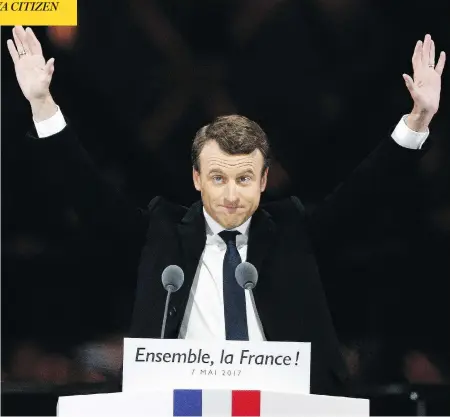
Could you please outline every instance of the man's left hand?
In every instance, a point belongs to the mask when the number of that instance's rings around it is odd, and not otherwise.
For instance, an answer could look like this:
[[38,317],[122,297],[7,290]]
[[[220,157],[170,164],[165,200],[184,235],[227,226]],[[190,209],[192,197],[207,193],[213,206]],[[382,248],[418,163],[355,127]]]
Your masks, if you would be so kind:
[[440,52],[438,63],[435,66],[435,46],[434,42],[428,33],[423,42],[419,40],[416,45],[412,58],[413,72],[414,70],[413,79],[407,74],[403,74],[404,80],[414,102],[414,107],[410,115],[408,115],[406,122],[409,128],[415,131],[426,131],[431,120],[438,110],[439,106],[441,87],[441,78],[445,64],[446,56],[444,52]]

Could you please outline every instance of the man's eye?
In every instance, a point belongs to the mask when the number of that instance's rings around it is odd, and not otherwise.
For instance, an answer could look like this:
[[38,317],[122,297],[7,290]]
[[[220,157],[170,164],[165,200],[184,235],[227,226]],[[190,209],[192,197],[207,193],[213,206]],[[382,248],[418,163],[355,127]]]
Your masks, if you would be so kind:
[[247,176],[245,177],[241,177],[240,180],[242,183],[247,183],[251,181],[251,177]]
[[213,181],[216,183],[221,183],[223,179],[221,176],[213,176]]

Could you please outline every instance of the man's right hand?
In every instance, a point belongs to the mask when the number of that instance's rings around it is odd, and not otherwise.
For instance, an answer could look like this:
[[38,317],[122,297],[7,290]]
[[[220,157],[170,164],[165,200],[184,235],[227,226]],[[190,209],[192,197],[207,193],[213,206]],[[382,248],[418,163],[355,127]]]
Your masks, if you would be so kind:
[[40,43],[30,27],[25,30],[22,26],[16,26],[12,29],[14,41],[8,38],[7,45],[15,67],[16,76],[20,87],[25,97],[29,102],[31,106],[34,121],[39,122],[47,119],[54,115],[57,111],[57,107],[52,98],[49,89],[54,69],[54,58],[45,61]]

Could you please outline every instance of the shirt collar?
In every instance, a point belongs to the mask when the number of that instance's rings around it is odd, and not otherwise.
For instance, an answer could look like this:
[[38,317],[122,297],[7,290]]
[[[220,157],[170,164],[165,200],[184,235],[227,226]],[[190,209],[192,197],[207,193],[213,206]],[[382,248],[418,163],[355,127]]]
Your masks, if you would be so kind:
[[[209,215],[206,211],[204,207],[203,206],[203,211],[206,222],[210,232],[214,235],[216,235],[222,231],[226,229],[222,226]],[[244,223],[239,226],[232,229],[231,230],[240,232],[242,235],[247,236],[248,234],[248,229],[250,224],[251,218],[251,217],[244,222]]]

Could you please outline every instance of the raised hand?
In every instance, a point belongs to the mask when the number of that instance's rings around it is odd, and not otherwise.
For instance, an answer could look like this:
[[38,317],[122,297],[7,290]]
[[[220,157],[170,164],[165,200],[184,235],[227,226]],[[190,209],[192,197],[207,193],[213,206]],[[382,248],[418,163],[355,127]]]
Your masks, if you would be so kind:
[[30,103],[35,121],[41,121],[53,115],[56,111],[56,106],[52,98],[49,90],[54,70],[54,58],[50,58],[46,63],[40,43],[30,27],[25,30],[22,26],[15,26],[12,31],[14,40],[8,39],[7,44],[10,54],[14,63],[16,76],[20,87],[25,97]]
[[414,103],[411,120],[420,115],[422,119],[421,126],[428,125],[435,113],[438,111],[440,99],[441,85],[441,77],[444,69],[446,57],[444,52],[440,53],[437,64],[435,66],[435,46],[434,42],[428,33],[423,42],[419,40],[416,45],[412,58],[413,73],[413,78],[406,74],[402,74]]
[[14,63],[16,75],[19,85],[24,95],[29,101],[41,99],[45,98],[49,93],[49,88],[54,68],[54,59],[52,58],[46,62],[43,55],[40,43],[34,34],[31,28],[24,29],[22,26],[15,26],[12,31],[14,40],[8,39],[7,44],[9,51]]

